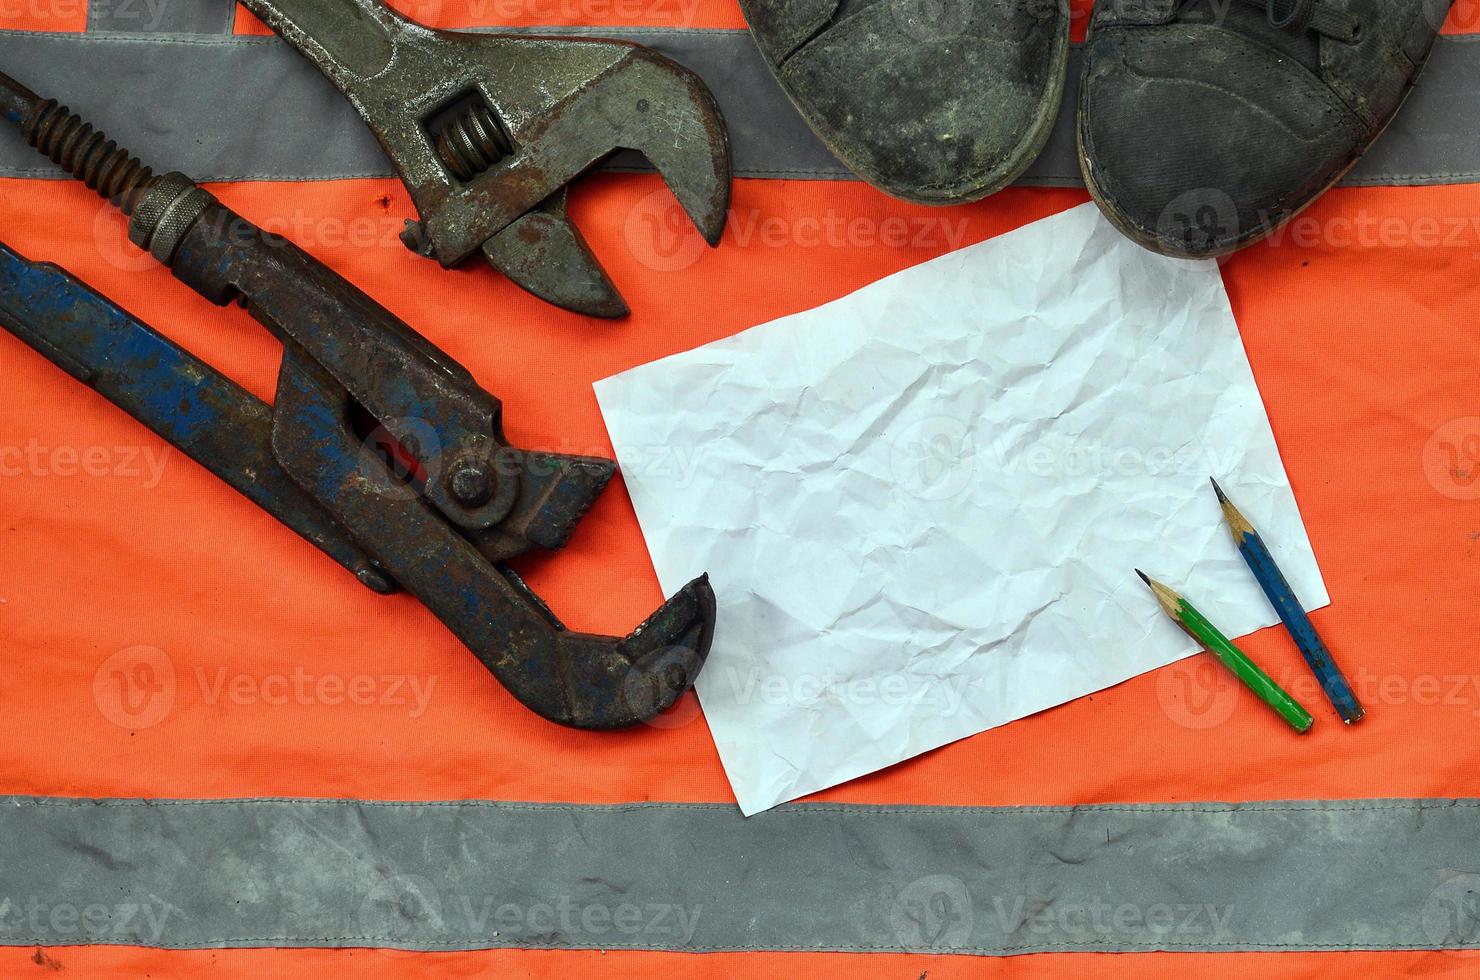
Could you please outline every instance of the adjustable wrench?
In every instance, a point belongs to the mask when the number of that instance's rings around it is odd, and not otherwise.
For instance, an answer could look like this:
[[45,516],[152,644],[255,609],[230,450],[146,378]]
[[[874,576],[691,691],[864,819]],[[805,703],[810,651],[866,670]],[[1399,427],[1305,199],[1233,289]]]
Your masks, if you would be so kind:
[[[404,588],[427,605],[522,703],[549,720],[585,730],[633,726],[665,709],[687,690],[707,657],[715,616],[713,592],[704,576],[690,583],[625,639],[570,632],[504,562],[534,549],[560,549],[617,469],[609,460],[530,451],[511,445],[503,434],[501,404],[460,365],[316,259],[232,212],[181,174],[156,175],[69,111],[0,74],[0,117],[18,125],[29,142],[131,216],[130,238],[217,306],[239,302],[284,344],[275,404],[262,403],[205,364],[56,267],[32,263],[0,244],[0,325],[170,441],[382,593]],[[364,431],[377,423],[408,468],[403,475],[367,447]]]
[[246,7],[314,63],[352,103],[374,133],[406,185],[422,220],[409,223],[403,239],[412,250],[453,268],[478,251],[524,289],[556,305],[593,316],[621,317],[629,308],[567,216],[566,186],[613,150],[639,150],[655,166],[710,246],[718,243],[726,220],[732,174],[724,121],[708,89],[695,74],[643,46],[621,41],[455,32],[427,28],[386,7],[382,0],[239,0]]

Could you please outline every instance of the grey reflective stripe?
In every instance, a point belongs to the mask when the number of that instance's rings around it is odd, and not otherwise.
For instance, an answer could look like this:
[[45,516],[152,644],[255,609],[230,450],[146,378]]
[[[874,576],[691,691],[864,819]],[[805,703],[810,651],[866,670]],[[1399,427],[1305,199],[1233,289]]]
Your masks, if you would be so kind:
[[[154,167],[183,171],[202,181],[254,179],[311,180],[392,175],[391,166],[352,107],[306,60],[274,37],[180,37],[0,32],[0,62],[10,76],[75,108]],[[647,43],[701,72],[713,88],[727,116],[738,173],[751,176],[843,178],[847,173],[784,98],[746,32],[674,30],[581,31],[565,28],[559,33],[615,36]],[[0,134],[0,176],[46,176],[60,174],[11,132]],[[622,169],[647,169],[639,157],[616,160]],[[85,78],[65,66],[88,64]]]
[[[0,32],[0,59],[9,74],[80,109],[154,165],[183,171],[200,180],[280,179],[303,180],[390,175],[390,166],[352,108],[306,61],[274,38],[106,34],[94,35]],[[649,44],[701,73],[713,88],[729,122],[737,172],[740,176],[845,179],[848,173],[808,129],[767,72],[747,32],[667,29],[577,30],[561,28],[558,33],[618,36]],[[1480,85],[1480,36],[1441,37],[1421,86],[1387,135],[1347,179],[1347,184],[1386,185],[1462,183],[1480,180]],[[1080,181],[1072,124],[1078,74],[1077,52],[1064,109],[1048,148],[1022,182],[1029,185],[1078,186]],[[56,175],[11,133],[0,134],[0,176]],[[630,156],[614,162],[622,169],[641,168]],[[83,79],[66,66],[87,64]]]
[[731,806],[650,804],[582,806],[466,802],[389,804],[348,801],[167,801],[0,798],[0,945],[109,943],[166,947],[389,947],[421,950],[515,947],[675,950],[931,951],[985,955],[1054,951],[1184,951],[1480,948],[1480,800],[1391,800],[994,809],[799,805],[744,820]]
[[96,32],[191,33],[226,34],[232,30],[235,22],[235,0],[88,0],[87,30]]

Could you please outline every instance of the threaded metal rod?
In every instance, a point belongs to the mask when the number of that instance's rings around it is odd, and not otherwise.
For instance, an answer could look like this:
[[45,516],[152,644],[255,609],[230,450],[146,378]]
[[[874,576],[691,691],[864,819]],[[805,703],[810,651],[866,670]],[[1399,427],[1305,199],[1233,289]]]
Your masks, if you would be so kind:
[[66,107],[50,99],[44,100],[6,75],[0,74],[0,114],[18,125],[29,143],[126,214],[131,214],[142,195],[154,181],[153,171]]
[[458,179],[468,181],[489,169],[512,152],[512,148],[497,119],[488,107],[482,104],[473,106],[456,118],[446,123],[435,136],[435,145],[439,156]]

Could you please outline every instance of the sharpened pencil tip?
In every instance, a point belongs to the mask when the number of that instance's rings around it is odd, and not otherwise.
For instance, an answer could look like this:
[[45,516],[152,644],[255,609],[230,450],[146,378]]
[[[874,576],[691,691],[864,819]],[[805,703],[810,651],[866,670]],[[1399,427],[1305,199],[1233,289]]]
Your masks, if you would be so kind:
[[1140,577],[1143,582],[1149,586],[1152,584],[1150,579],[1144,572],[1139,569],[1136,569],[1136,574]]
[[1220,503],[1221,504],[1226,504],[1228,500],[1215,478],[1210,478],[1210,480]]

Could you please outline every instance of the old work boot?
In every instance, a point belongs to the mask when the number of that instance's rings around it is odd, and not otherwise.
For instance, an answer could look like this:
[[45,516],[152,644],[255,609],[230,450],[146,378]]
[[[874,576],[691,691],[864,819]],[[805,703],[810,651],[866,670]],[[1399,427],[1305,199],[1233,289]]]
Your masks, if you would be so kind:
[[1090,26],[1078,120],[1080,160],[1091,193],[1113,223],[1142,246],[1168,255],[1198,257],[1221,256],[1263,238],[1315,200],[1353,166],[1389,124],[1416,81],[1450,5],[1450,0],[1099,0]]
[[858,176],[891,195],[918,203],[947,205],[979,199],[1008,185],[1036,159],[1048,137],[1060,107],[1069,49],[1067,0],[741,0],[743,10],[766,61],[790,98],[820,138]]

